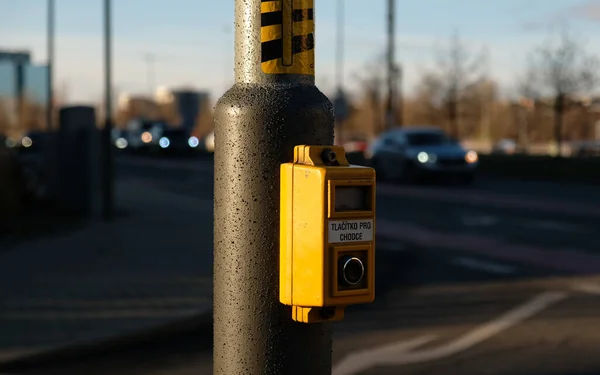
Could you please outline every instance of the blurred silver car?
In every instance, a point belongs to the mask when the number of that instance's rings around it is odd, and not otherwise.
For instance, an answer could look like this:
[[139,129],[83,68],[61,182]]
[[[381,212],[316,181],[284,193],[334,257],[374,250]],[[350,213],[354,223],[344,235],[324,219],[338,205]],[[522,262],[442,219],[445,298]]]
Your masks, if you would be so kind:
[[498,154],[511,155],[517,152],[517,148],[518,148],[517,144],[514,140],[510,139],[502,139],[495,143],[492,148],[492,153],[494,154]]
[[442,130],[436,127],[425,126],[417,127],[403,127],[384,132],[371,146],[370,154],[371,162],[377,173],[378,179],[385,180],[396,180],[410,182],[427,177],[437,178],[446,177],[458,178],[462,183],[471,183],[474,179],[476,170],[479,162],[477,153],[472,150],[467,150],[462,147],[459,142],[451,138]]

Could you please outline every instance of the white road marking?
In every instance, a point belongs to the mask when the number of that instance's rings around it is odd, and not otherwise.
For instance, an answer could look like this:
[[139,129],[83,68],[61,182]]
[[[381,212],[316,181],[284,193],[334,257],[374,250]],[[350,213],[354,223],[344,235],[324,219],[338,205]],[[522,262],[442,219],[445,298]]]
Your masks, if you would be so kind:
[[433,340],[436,336],[425,336],[411,341],[381,347],[350,354],[339,362],[333,369],[333,375],[353,375],[377,366],[398,366],[413,363],[425,362],[439,359],[453,355],[470,348],[502,332],[567,298],[569,294],[562,292],[544,292],[523,304],[511,310],[494,320],[478,327],[449,343],[435,348],[412,352],[410,350]]
[[480,271],[484,271],[489,273],[500,274],[511,274],[516,272],[515,268],[508,266],[467,257],[461,257],[454,259],[452,263],[456,265]]
[[385,363],[387,358],[391,357],[426,344],[436,339],[436,335],[426,335],[409,340],[390,344],[373,349],[361,351],[346,357],[336,364],[331,375],[353,375],[367,370],[381,363]]
[[466,226],[490,226],[494,225],[499,222],[499,219],[493,216],[483,215],[479,216],[462,216],[461,219],[462,223]]
[[593,294],[600,294],[600,284],[598,283],[588,282],[590,283],[582,283],[573,285],[572,288],[573,289],[577,291]]

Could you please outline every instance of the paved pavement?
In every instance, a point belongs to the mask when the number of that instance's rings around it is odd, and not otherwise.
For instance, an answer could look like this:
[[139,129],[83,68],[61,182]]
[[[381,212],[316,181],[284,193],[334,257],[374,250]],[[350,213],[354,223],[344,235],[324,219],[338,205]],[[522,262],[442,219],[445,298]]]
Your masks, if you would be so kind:
[[212,207],[211,198],[199,199],[175,195],[149,186],[134,179],[121,178],[116,186],[118,207],[125,215],[111,224],[91,220],[82,230],[58,237],[40,239],[15,245],[0,254],[0,359],[4,361],[50,349],[96,341],[118,335],[131,333],[201,313],[211,308],[212,302]]
[[[596,356],[600,335],[595,327],[600,326],[600,242],[595,234],[600,232],[600,196],[594,187],[485,179],[470,187],[381,185],[378,194],[377,300],[374,304],[349,307],[344,321],[335,325],[333,362],[335,375],[416,374],[434,374],[587,375],[600,373],[600,357]],[[141,374],[164,375],[211,374],[211,351],[193,340],[202,334],[192,330],[184,337],[168,337],[111,354],[44,367],[48,374]],[[196,199],[206,199],[212,192],[211,163],[200,161],[153,161],[129,159],[120,161],[118,172],[161,190]],[[34,368],[24,369],[13,368],[13,373],[35,373]]]

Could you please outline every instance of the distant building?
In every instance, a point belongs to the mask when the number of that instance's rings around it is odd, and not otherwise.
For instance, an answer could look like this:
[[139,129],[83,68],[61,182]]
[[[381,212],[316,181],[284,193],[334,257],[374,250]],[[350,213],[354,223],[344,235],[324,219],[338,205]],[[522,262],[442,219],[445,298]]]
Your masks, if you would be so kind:
[[178,113],[179,113],[181,121],[181,127],[185,129],[190,134],[194,131],[204,103],[209,100],[209,93],[190,90],[177,90],[172,92]]
[[159,107],[152,97],[140,95],[132,95],[124,93],[120,95],[118,102],[118,110],[125,114],[123,118],[120,122],[125,123],[132,119],[138,119],[144,121],[155,121],[160,120],[161,115]]
[[177,125],[187,131],[190,135],[195,133],[201,120],[206,117],[210,104],[210,93],[188,89],[182,89],[172,90],[161,86],[156,93],[156,101],[162,105],[168,107],[172,107],[177,119]]
[[8,61],[15,64],[31,64],[31,56],[30,52],[24,51],[12,51],[0,50],[0,61]]
[[[45,110],[47,99],[48,89],[47,85],[48,65],[33,64],[30,51],[18,51],[0,50],[0,99],[4,104],[0,110],[12,112],[0,114],[0,118],[10,123],[0,124],[0,127],[9,132],[41,129],[45,127]],[[16,103],[8,106],[7,103]]]

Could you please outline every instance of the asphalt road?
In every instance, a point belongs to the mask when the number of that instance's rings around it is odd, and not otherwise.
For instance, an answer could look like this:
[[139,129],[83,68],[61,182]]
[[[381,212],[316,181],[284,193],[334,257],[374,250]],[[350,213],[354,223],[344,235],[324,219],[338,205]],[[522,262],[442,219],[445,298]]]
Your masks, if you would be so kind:
[[[420,186],[380,185],[378,193],[377,300],[371,305],[348,307],[346,320],[335,325],[334,352],[334,375],[433,374],[486,374],[535,375],[600,374],[600,328],[600,221],[600,194],[595,187],[482,178],[470,187],[436,185]],[[43,366],[45,371],[24,370],[17,373],[64,374],[210,374],[210,343],[206,333],[193,330],[85,360]],[[212,194],[212,166],[210,161],[123,159],[118,162],[118,174],[131,176],[176,193],[206,198]]]

